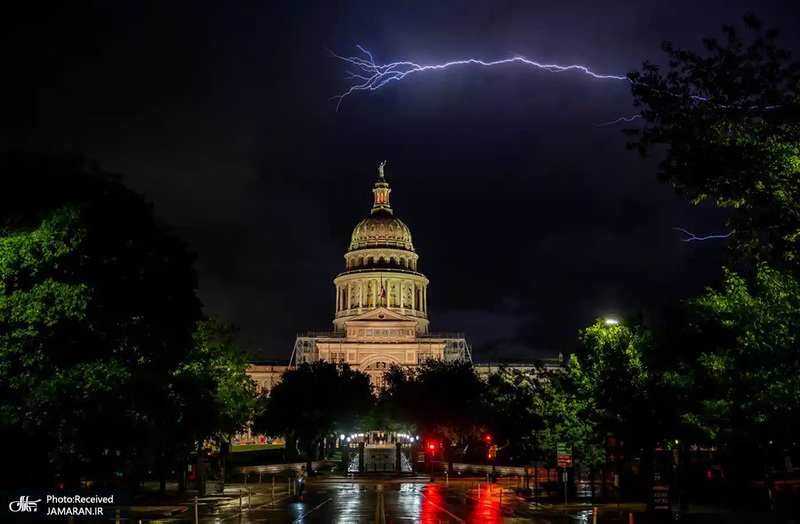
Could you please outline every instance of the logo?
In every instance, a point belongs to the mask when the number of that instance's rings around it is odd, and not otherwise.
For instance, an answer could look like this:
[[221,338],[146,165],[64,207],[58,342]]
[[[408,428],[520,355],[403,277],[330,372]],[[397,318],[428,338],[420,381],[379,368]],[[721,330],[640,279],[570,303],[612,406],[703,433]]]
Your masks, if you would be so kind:
[[37,503],[42,501],[41,499],[33,501],[29,500],[30,496],[21,496],[19,501],[13,501],[9,503],[9,507],[10,511],[15,513],[20,512],[37,512]]

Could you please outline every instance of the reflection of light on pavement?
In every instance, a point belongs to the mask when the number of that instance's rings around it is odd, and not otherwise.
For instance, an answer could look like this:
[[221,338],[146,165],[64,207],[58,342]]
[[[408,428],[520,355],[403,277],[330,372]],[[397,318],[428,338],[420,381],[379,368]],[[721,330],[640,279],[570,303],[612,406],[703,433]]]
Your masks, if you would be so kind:
[[355,485],[350,487],[346,487],[336,491],[336,504],[340,511],[340,520],[344,522],[355,522],[362,518],[361,511],[365,508],[360,494],[367,492],[366,488]]
[[437,522],[448,519],[443,519],[443,513],[459,522],[465,522],[452,513],[445,509],[446,501],[442,486],[435,484],[428,484],[423,488],[422,495],[423,502],[422,511],[420,514],[420,520],[425,521],[433,521]]
[[400,507],[400,515],[419,515],[422,507],[422,501],[421,492],[418,485],[408,483],[404,483],[399,485],[398,494],[398,503]]
[[500,507],[499,492],[498,486],[492,486],[492,490],[487,490],[485,484],[481,488],[480,499],[477,499],[478,496],[477,489],[473,490],[472,497],[475,502],[473,510],[468,519],[470,522],[479,521],[503,521],[503,513]]

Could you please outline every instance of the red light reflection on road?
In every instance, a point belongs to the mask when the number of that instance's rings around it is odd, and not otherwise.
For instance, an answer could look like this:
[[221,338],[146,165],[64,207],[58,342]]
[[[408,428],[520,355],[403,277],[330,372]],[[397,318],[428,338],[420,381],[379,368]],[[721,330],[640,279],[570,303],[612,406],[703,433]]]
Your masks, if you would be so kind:
[[478,488],[472,490],[472,499],[474,505],[466,520],[469,522],[474,522],[478,521],[485,522],[502,522],[504,518],[504,514],[499,505],[499,489],[497,485],[492,486],[492,490],[487,490],[487,485],[481,485],[480,499],[478,499]]

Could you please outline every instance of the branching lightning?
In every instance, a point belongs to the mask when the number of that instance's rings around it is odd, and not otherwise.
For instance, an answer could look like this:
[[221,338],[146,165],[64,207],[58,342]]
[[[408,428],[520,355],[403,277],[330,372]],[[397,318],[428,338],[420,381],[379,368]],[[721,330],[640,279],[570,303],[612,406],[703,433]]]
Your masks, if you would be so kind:
[[629,80],[626,76],[598,74],[581,65],[569,65],[545,64],[533,61],[519,55],[510,58],[488,62],[482,60],[471,58],[430,65],[422,65],[407,61],[394,62],[386,64],[377,64],[372,55],[360,46],[356,46],[367,58],[341,56],[329,51],[333,57],[353,65],[357,68],[357,72],[347,71],[348,75],[347,79],[360,81],[355,85],[351,86],[345,93],[330,98],[337,101],[336,109],[337,111],[343,99],[356,91],[376,91],[389,82],[400,80],[413,73],[435,70],[440,70],[455,66],[468,65],[478,65],[487,67],[513,63],[519,63],[553,73],[562,73],[570,71],[576,71],[599,79],[622,80]]
[[688,235],[689,238],[680,239],[682,242],[701,241],[716,239],[722,239],[730,237],[734,232],[734,230],[724,235],[711,235],[699,237],[685,229],[677,227],[672,228],[676,230]]
[[[352,56],[348,57],[341,56],[328,50],[333,57],[355,66],[355,71],[348,71],[346,79],[358,81],[341,95],[332,96],[330,100],[336,100],[336,110],[337,112],[344,98],[358,91],[376,91],[391,81],[398,81],[413,73],[445,69],[453,66],[476,65],[487,67],[513,63],[519,63],[553,73],[560,73],[575,71],[600,79],[621,80],[631,80],[626,76],[595,73],[585,66],[575,64],[571,65],[545,64],[537,62],[516,54],[510,58],[492,61],[470,58],[437,64],[423,65],[408,61],[401,61],[384,64],[376,63],[371,53],[359,45],[357,47],[365,57]],[[599,127],[613,125],[623,122],[631,122],[638,118],[642,118],[640,113],[629,117],[620,117],[615,120],[595,125]],[[769,106],[765,107],[751,106],[746,109],[752,110],[756,109],[769,110],[781,106]],[[706,97],[692,94],[691,99],[706,102],[710,100]],[[729,108],[734,106],[717,105],[721,108]],[[698,239],[693,238],[686,241]]]
[[602,127],[604,126],[613,125],[622,122],[631,122],[638,118],[642,118],[640,114],[637,114],[630,117],[620,117],[612,121],[595,125],[598,127]]

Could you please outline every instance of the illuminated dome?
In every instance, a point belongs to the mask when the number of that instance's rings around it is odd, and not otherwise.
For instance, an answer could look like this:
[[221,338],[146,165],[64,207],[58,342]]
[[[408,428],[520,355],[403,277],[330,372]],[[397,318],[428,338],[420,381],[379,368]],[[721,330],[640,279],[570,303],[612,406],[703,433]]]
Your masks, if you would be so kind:
[[379,166],[379,179],[373,186],[374,201],[370,215],[358,223],[353,231],[349,248],[345,254],[345,270],[334,279],[336,290],[336,313],[333,326],[337,332],[347,331],[346,324],[373,309],[384,308],[414,321],[418,333],[428,333],[427,304],[427,288],[429,281],[418,269],[418,255],[415,251],[409,229],[401,220],[395,217],[389,203],[390,188],[384,177],[385,162]]
[[349,251],[371,248],[387,247],[414,252],[410,229],[400,220],[393,215],[390,209],[379,209],[372,212],[370,216],[358,223],[353,232],[350,244]]

